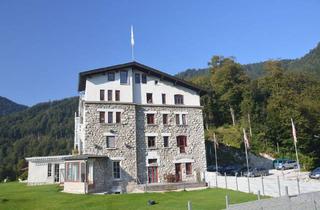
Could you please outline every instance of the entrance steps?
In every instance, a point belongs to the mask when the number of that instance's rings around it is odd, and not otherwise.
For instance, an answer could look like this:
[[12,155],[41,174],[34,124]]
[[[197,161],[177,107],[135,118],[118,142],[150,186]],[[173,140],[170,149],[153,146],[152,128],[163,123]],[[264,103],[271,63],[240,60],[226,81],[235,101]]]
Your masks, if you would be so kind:
[[190,188],[196,188],[205,187],[207,186],[205,182],[177,182],[175,183],[155,183],[141,184],[138,185],[138,189],[142,191],[170,191],[183,189]]

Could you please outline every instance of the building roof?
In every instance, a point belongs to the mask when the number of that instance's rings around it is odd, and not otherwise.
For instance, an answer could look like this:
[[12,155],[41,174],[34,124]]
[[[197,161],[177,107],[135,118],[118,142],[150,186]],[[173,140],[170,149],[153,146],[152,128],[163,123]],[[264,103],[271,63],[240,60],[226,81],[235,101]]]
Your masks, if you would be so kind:
[[44,156],[28,157],[24,158],[28,161],[34,162],[47,161],[61,161],[68,157],[70,157],[73,155],[61,155],[57,156]]
[[94,155],[88,154],[84,154],[82,155],[75,155],[65,158],[65,160],[86,160],[92,158],[107,158],[107,156],[101,155]]
[[176,77],[150,67],[134,61],[135,62],[131,62],[112,66],[97,69],[81,72],[79,74],[79,78],[78,91],[84,91],[86,87],[86,81],[87,77],[88,77],[99,74],[103,74],[109,71],[115,71],[127,68],[132,68],[146,73],[147,74],[151,75],[173,82],[174,84],[182,86],[193,90],[197,92],[201,95],[204,95],[207,91],[189,82],[183,80]]

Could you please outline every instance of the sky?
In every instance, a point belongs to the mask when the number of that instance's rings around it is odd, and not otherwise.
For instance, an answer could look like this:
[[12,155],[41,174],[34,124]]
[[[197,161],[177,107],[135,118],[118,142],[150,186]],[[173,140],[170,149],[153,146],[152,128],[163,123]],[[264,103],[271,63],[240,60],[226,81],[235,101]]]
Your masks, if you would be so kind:
[[290,58],[301,57],[320,42],[320,0],[314,0],[199,0],[195,1],[187,0],[130,0],[53,0],[0,0],[0,95],[19,103],[31,106],[40,102],[55,100],[77,95],[78,72],[122,63],[131,62],[130,25],[134,26],[135,50],[135,58],[139,62],[171,74],[175,74],[189,68],[206,68],[210,59],[214,55],[235,56],[237,61],[243,64],[258,62],[269,59]]

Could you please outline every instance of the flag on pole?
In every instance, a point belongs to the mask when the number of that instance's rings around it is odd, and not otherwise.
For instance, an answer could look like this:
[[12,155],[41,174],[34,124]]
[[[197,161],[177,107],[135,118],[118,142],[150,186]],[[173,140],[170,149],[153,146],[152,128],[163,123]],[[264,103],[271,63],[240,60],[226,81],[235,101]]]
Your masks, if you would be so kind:
[[218,148],[219,146],[219,144],[215,134],[214,132],[214,140],[213,138],[214,143]]
[[295,126],[292,117],[291,119],[292,129],[292,133],[295,145],[297,143],[297,139]]
[[131,42],[132,48],[134,45],[134,36],[133,27],[131,24]]
[[246,148],[250,149],[250,147],[249,140],[248,140],[246,132],[244,128],[243,128],[244,142],[244,143],[246,147]]

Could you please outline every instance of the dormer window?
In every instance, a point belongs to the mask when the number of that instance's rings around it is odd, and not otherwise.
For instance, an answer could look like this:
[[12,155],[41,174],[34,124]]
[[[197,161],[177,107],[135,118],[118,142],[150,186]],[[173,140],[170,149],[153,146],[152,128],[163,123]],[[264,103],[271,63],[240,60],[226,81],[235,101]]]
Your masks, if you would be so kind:
[[120,84],[127,84],[128,82],[128,71],[120,71]]
[[179,94],[175,94],[177,95],[174,95],[174,100],[176,105],[183,105],[184,103],[183,95]]
[[147,93],[146,95],[147,103],[152,104],[153,103],[152,94],[153,93]]
[[113,72],[108,72],[107,77],[108,77],[108,81],[114,81],[115,79],[115,73]]

